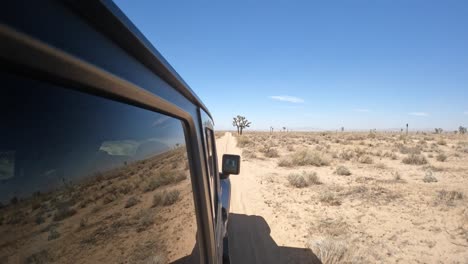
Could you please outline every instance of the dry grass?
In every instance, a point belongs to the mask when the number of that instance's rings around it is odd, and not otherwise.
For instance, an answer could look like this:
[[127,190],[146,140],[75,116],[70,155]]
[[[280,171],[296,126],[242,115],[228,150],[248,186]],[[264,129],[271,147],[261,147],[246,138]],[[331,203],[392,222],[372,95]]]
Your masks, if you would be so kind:
[[278,162],[278,166],[285,167],[305,166],[310,165],[319,167],[322,166],[326,166],[330,164],[330,161],[328,157],[318,152],[307,149],[303,149],[295,152],[294,153],[283,158]]
[[237,137],[237,146],[241,148],[243,148],[247,146],[252,144],[252,142],[249,138],[248,136],[242,135]]
[[358,158],[358,162],[364,164],[371,164],[373,163],[373,159],[369,156],[365,155],[363,156],[362,156]]
[[348,168],[344,166],[341,165],[336,168],[335,172],[337,175],[348,176],[352,174]]
[[156,176],[151,179],[145,189],[146,192],[152,191],[162,186],[173,184],[177,183],[186,179],[187,179],[187,176],[185,171],[177,170],[171,170],[169,171],[162,171],[158,173],[160,174]]
[[165,191],[162,193],[156,193],[153,197],[153,207],[160,206],[169,206],[174,204],[178,201],[180,200],[180,192],[177,190],[172,190],[170,191]]
[[54,221],[61,221],[76,214],[77,211],[74,209],[66,205],[59,207],[53,218]]
[[[315,244],[314,251],[324,263],[397,263],[430,262],[453,263],[468,256],[463,250],[468,243],[468,213],[463,214],[467,194],[463,188],[466,184],[468,143],[465,135],[416,133],[404,133],[378,132],[369,137],[367,133],[341,132],[304,133],[298,132],[278,135],[262,133],[248,135],[255,145],[248,148],[260,151],[263,146],[272,146],[279,151],[278,168],[270,168],[272,161],[258,159],[250,164],[254,170],[266,169],[259,176],[276,174],[260,181],[264,187],[261,194],[268,200],[267,206],[274,208],[274,218],[265,219],[269,222],[291,224],[296,230],[290,230],[293,234],[287,239],[300,243],[307,243],[307,238],[303,238],[303,219],[311,219],[313,232],[310,244]],[[300,177],[303,166],[315,166],[303,161],[312,151],[320,156],[331,157],[329,167],[307,168],[316,171],[325,184],[309,187],[306,180]],[[329,243],[312,243],[324,237]],[[435,253],[441,250],[451,253],[442,255]],[[447,144],[439,144],[441,137]],[[342,255],[343,244],[347,252]],[[278,243],[285,242],[279,236]],[[290,187],[299,188],[295,191]],[[354,254],[357,249],[360,253]],[[444,233],[445,228],[449,234]]]
[[447,155],[443,154],[445,153],[441,153],[437,155],[436,158],[437,161],[444,162],[447,160]]
[[347,255],[348,251],[348,245],[344,240],[337,239],[330,237],[320,237],[309,242],[308,246],[323,264],[331,264],[348,263]]
[[255,152],[255,151],[247,149],[243,149],[242,152],[242,157],[246,159],[253,159],[257,158],[257,156]]
[[320,201],[325,204],[327,205],[338,206],[342,204],[342,202],[338,195],[328,190],[323,192],[320,195]]
[[434,176],[432,171],[427,171],[423,179],[423,182],[427,183],[438,182],[437,178]]
[[402,162],[405,164],[414,165],[423,165],[428,163],[426,158],[423,155],[419,154],[411,154],[404,158],[403,158]]
[[302,188],[307,187],[313,185],[317,185],[322,184],[316,172],[302,172],[302,174],[298,174],[294,173],[289,175],[288,177],[288,181],[291,186],[298,188]]
[[129,208],[134,206],[138,204],[139,202],[140,204],[140,200],[135,197],[131,196],[133,197],[130,197],[127,201],[125,205],[125,208]]
[[448,206],[455,206],[456,202],[460,201],[464,199],[464,196],[462,192],[456,191],[450,191],[442,190],[437,192],[437,195],[435,199],[435,203],[436,205],[440,205],[442,204]]
[[279,155],[277,149],[276,149],[272,147],[267,147],[263,148],[261,152],[263,153],[265,157],[271,158],[275,158],[279,157]]

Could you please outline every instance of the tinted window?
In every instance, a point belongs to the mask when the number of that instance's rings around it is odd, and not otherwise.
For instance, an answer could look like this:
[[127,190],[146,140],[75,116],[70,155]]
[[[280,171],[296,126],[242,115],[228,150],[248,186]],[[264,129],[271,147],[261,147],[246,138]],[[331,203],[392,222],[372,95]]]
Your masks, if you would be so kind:
[[165,263],[181,259],[195,262],[187,256],[194,256],[197,229],[183,125],[181,121],[158,113],[94,96],[8,75],[1,75],[2,87],[0,94],[0,200],[0,263],[141,263]]
[[209,179],[210,189],[212,204],[213,215],[215,216],[216,214],[215,210],[216,210],[215,206],[217,202],[216,192],[216,188],[217,182],[216,182],[214,158],[213,143],[213,139],[212,132],[209,128],[205,128],[207,149],[206,151],[207,155],[208,165]]

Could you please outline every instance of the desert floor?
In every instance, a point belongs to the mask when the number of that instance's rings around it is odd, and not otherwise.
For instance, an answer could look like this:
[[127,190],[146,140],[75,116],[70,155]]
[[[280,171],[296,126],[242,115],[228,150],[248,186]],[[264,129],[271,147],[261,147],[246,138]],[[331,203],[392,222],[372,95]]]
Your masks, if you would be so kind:
[[189,263],[196,243],[196,219],[185,148],[181,147],[156,156],[129,164],[104,173],[99,173],[78,184],[71,184],[52,192],[39,194],[0,209],[0,263],[28,263],[32,264],[59,263]]
[[419,133],[406,135],[398,133],[293,133],[284,132],[270,133],[252,132],[236,137],[229,133],[217,133],[217,143],[219,159],[225,153],[242,154],[241,175],[231,175],[232,189],[232,204],[230,220],[230,246],[233,263],[319,263],[318,258],[324,263],[468,263],[468,139],[466,135]]

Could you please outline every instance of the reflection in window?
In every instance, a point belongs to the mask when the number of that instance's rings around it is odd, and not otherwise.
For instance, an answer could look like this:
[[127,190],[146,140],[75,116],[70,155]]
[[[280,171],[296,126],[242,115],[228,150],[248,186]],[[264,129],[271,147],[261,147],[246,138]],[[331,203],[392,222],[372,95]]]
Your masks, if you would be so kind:
[[183,128],[181,121],[151,111],[85,94],[7,75],[0,75],[5,87],[0,93],[0,219],[0,263],[161,263],[171,262],[182,259],[191,262],[196,262],[196,224],[192,190]]

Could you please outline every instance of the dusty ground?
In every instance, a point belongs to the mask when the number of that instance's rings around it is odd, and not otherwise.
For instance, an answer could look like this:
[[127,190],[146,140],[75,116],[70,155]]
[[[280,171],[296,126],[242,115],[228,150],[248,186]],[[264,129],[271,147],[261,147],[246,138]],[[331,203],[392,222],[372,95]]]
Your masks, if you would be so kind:
[[407,136],[396,133],[276,133],[248,133],[238,139],[229,134],[218,134],[218,153],[242,153],[241,174],[231,176],[233,190],[230,229],[230,240],[234,263],[315,263],[317,257],[325,263],[468,263],[468,135],[411,134]]
[[[319,259],[324,263],[468,263],[468,136],[459,135],[410,134],[354,133],[250,133],[238,138],[224,133],[217,136],[218,153],[236,153],[242,155],[241,175],[232,175],[232,204],[229,229],[231,250],[233,263],[319,263]],[[0,263],[79,263],[83,262],[144,263],[162,263],[174,261],[191,254],[195,244],[195,225],[186,158],[182,149],[124,166],[120,169],[93,176],[89,181],[67,186],[55,192],[40,194],[26,200],[21,200],[0,209]],[[179,195],[172,200],[168,199],[175,190]]]

